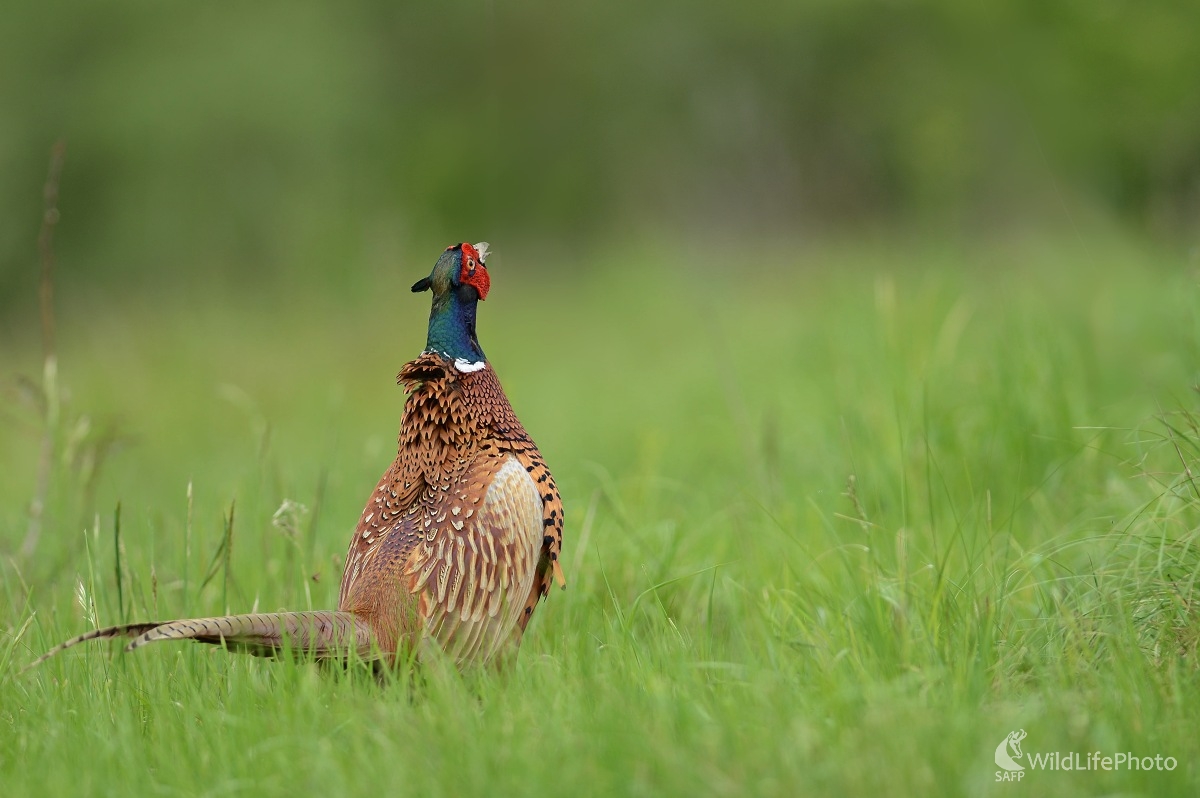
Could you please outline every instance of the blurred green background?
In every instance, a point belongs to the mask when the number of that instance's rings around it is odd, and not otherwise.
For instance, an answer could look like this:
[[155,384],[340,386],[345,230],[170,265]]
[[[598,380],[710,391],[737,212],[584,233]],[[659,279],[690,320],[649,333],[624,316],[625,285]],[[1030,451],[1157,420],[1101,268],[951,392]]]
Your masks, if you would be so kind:
[[739,241],[768,234],[807,240],[883,228],[979,235],[1033,229],[1087,231],[1109,222],[1185,244],[1200,211],[1200,112],[1195,77],[1200,71],[1200,5],[1185,0],[1147,4],[1100,0],[752,2],[354,2],[170,3],[124,0],[103,3],[11,0],[0,30],[0,313],[10,317],[35,294],[37,232],[48,149],[61,136],[69,142],[57,243],[64,289],[125,293],[205,284],[283,292],[300,282],[355,294],[414,258],[423,266],[447,241],[489,239],[520,268],[553,269],[567,252],[672,236]]
[[[0,18],[0,792],[129,795],[131,783],[168,794],[527,795],[531,787],[566,794],[992,795],[1016,788],[993,781],[992,752],[1012,729],[1028,729],[1030,750],[1131,751],[1179,756],[1178,773],[1030,774],[1036,794],[1195,795],[1200,784],[1200,567],[1200,421],[1192,392],[1200,350],[1195,238],[1200,217],[1200,3],[1091,0],[585,3],[9,2]],[[407,291],[449,243],[490,240],[493,293],[480,311],[480,338],[523,422],[540,444],[565,499],[567,592],[556,591],[535,617],[511,682],[482,692],[434,690],[426,699],[197,647],[163,646],[123,658],[104,645],[77,649],[22,677],[15,672],[54,643],[97,625],[150,618],[334,605],[347,534],[394,449],[403,396],[393,375],[424,343],[428,298]],[[54,240],[58,377],[45,378],[38,309],[39,235],[50,149],[67,141]]]

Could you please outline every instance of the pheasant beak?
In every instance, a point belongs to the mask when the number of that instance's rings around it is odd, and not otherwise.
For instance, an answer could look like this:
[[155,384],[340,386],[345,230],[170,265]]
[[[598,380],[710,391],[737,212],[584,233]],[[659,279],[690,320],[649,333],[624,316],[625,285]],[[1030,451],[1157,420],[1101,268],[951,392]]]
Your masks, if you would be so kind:
[[[447,286],[457,284],[469,285],[475,288],[480,300],[485,300],[490,288],[490,280],[485,261],[489,251],[487,241],[473,245],[465,242],[447,248],[431,275],[416,282],[411,289],[414,294],[433,289],[435,275],[439,275],[439,268],[445,277],[445,268],[453,264],[458,267],[457,279],[453,283],[447,282]],[[452,259],[446,257],[452,253],[457,255]]]

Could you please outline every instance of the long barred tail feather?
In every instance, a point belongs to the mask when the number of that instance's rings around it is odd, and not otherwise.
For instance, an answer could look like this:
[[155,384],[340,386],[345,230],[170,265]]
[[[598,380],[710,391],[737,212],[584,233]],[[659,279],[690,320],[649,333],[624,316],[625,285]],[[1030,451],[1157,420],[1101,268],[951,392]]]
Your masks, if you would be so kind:
[[301,656],[310,655],[320,659],[345,659],[352,651],[365,660],[375,656],[370,628],[353,614],[345,612],[311,611],[304,612],[261,613],[113,626],[79,635],[53,648],[29,665],[25,670],[32,668],[64,650],[91,640],[119,638],[133,638],[124,650],[131,651],[156,641],[189,639],[264,656],[272,656],[287,648]]
[[64,650],[85,642],[100,639],[109,639],[119,637],[136,637],[161,625],[157,623],[141,623],[108,627],[85,633],[70,639],[52,648],[43,655],[22,669],[22,673],[33,668]]

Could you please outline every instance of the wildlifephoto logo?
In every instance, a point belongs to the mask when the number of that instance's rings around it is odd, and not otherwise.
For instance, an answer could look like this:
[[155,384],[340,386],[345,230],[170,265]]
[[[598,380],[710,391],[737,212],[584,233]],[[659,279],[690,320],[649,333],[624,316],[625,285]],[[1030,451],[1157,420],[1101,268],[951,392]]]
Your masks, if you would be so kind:
[[1175,757],[1159,755],[1138,757],[1131,752],[1107,754],[1097,751],[1082,754],[1078,752],[1030,752],[1026,755],[1022,748],[1022,742],[1028,734],[1023,730],[1017,730],[1009,733],[995,749],[994,760],[997,767],[995,782],[1020,782],[1026,774],[1026,770],[1081,771],[1103,770],[1108,771],[1131,770],[1147,770],[1172,771],[1179,765]]
[[[1027,736],[1025,730],[1017,730],[1009,733],[996,748],[994,759],[997,766],[1002,769],[1009,778],[998,778],[997,781],[1010,780],[1020,780],[1023,775],[1024,766],[1015,760],[1022,758],[1021,742]],[[1002,774],[998,772],[998,777]]]

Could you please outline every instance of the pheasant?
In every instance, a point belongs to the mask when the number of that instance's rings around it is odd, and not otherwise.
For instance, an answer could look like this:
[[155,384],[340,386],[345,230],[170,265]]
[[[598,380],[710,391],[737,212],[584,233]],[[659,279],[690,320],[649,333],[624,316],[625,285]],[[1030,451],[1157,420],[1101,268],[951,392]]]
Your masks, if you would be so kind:
[[461,668],[514,656],[531,615],[553,580],[566,587],[559,560],[564,513],[556,484],[537,447],[516,416],[476,337],[476,305],[488,295],[487,244],[462,243],[445,249],[429,276],[413,285],[412,292],[433,291],[427,343],[422,355],[404,365],[397,378],[407,391],[396,456],[368,500],[349,545],[337,611],[262,613],[114,626],[82,634],[50,650],[29,667],[75,645],[93,639],[132,638],[126,651],[160,640],[190,639],[269,656],[288,649],[324,660],[344,660],[353,652],[357,657],[390,665],[410,654],[420,658],[435,646]]

